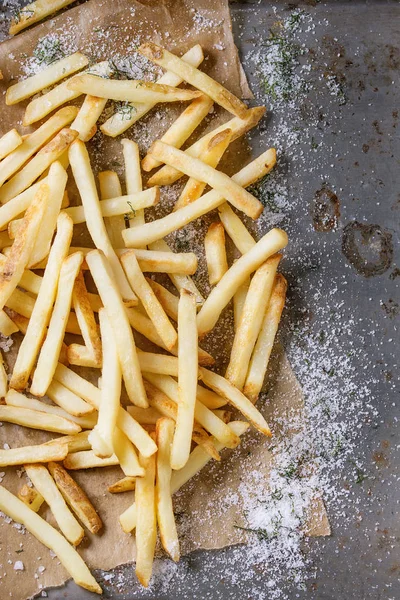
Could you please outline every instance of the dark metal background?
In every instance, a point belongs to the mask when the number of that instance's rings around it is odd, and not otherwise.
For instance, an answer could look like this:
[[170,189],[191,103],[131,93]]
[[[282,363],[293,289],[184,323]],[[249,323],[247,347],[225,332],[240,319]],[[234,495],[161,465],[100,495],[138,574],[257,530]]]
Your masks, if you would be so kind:
[[[345,322],[352,316],[356,323],[351,333],[345,327],[338,344],[339,352],[352,342],[365,349],[365,361],[355,359],[354,366],[361,386],[366,376],[365,365],[374,378],[370,400],[379,411],[379,417],[373,427],[365,425],[356,458],[363,460],[369,478],[361,485],[351,485],[344,508],[346,520],[336,513],[334,506],[327,506],[334,534],[330,538],[309,540],[309,549],[317,575],[309,581],[305,591],[293,590],[288,582],[282,581],[282,588],[289,598],[315,598],[319,600],[398,600],[400,596],[400,554],[399,483],[400,448],[398,425],[397,394],[392,391],[399,374],[396,359],[400,349],[397,331],[399,316],[398,271],[396,265],[400,266],[398,238],[400,211],[400,194],[398,114],[400,91],[400,3],[395,1],[332,0],[327,2],[275,2],[279,16],[298,5],[310,12],[316,25],[313,36],[322,47],[328,35],[333,41],[331,61],[346,89],[347,103],[337,109],[336,119],[323,132],[325,144],[332,147],[331,157],[323,172],[339,196],[341,214],[339,227],[331,233],[317,233],[312,226],[310,208],[316,191],[321,188],[321,170],[287,168],[290,193],[301,194],[302,202],[286,212],[291,234],[292,250],[283,268],[296,283],[286,321],[287,325],[299,317],[299,308],[312,310],[311,326],[320,329],[319,316],[328,297],[323,295],[315,308],[314,289],[321,286],[321,273],[327,288],[333,281],[337,287],[333,301],[343,301],[342,317]],[[162,600],[248,598],[254,600],[267,590],[263,576],[242,584],[239,577],[234,584],[224,574],[224,564],[235,562],[239,576],[241,565],[231,549],[218,552],[196,552],[182,560],[186,580],[170,584],[168,595],[159,590],[150,593],[140,591],[130,566],[118,568],[117,573],[124,573],[126,583],[119,591],[107,584],[104,596],[116,599],[147,598]],[[394,254],[388,269],[381,275],[365,277],[351,265],[342,253],[343,231],[351,221],[380,226],[392,239]],[[255,33],[265,28],[266,35],[275,18],[269,2],[231,4],[235,36],[241,55],[245,57],[254,45]],[[69,582],[64,588],[47,592],[50,599],[86,600],[95,596]],[[244,66],[253,87],[256,91],[258,83],[247,60]],[[316,52],[315,69],[321,71],[325,68],[326,56],[322,59]],[[304,268],[304,257],[309,257],[312,268]],[[291,340],[287,334],[287,347],[290,356]],[[257,153],[257,137],[253,136],[253,146]],[[272,113],[270,124],[273,132],[274,117]],[[326,17],[328,25],[318,25]],[[318,162],[318,155],[310,161]],[[342,483],[346,486],[346,472]]]

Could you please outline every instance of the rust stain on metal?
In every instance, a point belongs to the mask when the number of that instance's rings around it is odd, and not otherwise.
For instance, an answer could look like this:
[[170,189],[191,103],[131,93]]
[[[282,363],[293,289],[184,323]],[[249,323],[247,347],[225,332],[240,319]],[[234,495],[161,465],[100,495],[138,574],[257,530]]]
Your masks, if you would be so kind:
[[340,216],[340,202],[336,194],[325,186],[316,192],[313,200],[311,212],[314,229],[320,232],[328,232],[336,229]]
[[393,258],[393,249],[392,234],[379,225],[369,224],[365,224],[354,221],[347,224],[343,231],[342,246],[342,252],[350,263],[354,266],[358,273],[366,277],[376,276],[382,274],[390,268]]

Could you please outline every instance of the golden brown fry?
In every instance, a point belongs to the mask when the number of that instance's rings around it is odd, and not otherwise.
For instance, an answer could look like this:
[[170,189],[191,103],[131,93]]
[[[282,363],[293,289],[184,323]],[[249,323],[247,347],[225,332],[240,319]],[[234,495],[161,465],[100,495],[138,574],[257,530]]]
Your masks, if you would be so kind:
[[[113,207],[118,203],[117,198],[122,196],[122,190],[119,178],[116,172],[110,170],[99,172],[98,174],[101,202],[101,209],[103,216],[106,211],[107,206]],[[130,199],[126,198],[125,212],[123,214],[108,216],[104,219],[105,226],[111,243],[114,249],[116,248],[123,247],[122,231],[125,229],[125,215],[132,207],[135,211],[135,206],[131,199],[132,195]],[[155,197],[157,197],[157,189]]]
[[42,413],[31,409],[0,405],[0,421],[13,423],[33,429],[69,434],[77,433],[81,431],[80,426],[73,422],[63,417],[57,415]]
[[11,335],[19,330],[18,326],[9,317],[4,310],[0,310],[0,332],[3,336],[7,337]]
[[222,279],[223,275],[227,272],[228,268],[225,243],[225,235],[223,225],[217,222],[213,222],[209,227],[204,240],[206,258],[209,280],[211,286],[217,284]]
[[46,394],[53,402],[72,416],[80,417],[94,413],[94,408],[75,394],[58,382],[53,379],[48,388]]
[[9,30],[9,35],[14,35],[26,28],[44,19],[48,16],[58,11],[72,3],[75,0],[36,0],[33,2],[24,6],[16,16],[12,19]]
[[218,208],[220,219],[227,233],[235,245],[242,254],[244,254],[252,248],[256,243],[256,242],[241,220],[234,212],[228,203],[223,203]]
[[107,103],[107,99],[97,97],[90,95],[86,95],[85,99],[75,119],[70,127],[79,133],[79,139],[84,142],[90,141],[97,129],[96,124]]
[[67,444],[60,443],[60,444],[55,443],[50,446],[42,445],[20,447],[7,450],[0,449],[0,467],[20,465],[28,463],[46,463],[50,461],[58,461],[62,460],[67,456],[68,448]]
[[140,583],[145,587],[148,586],[152,573],[152,568],[157,537],[156,513],[155,498],[155,475],[156,455],[146,458],[140,455],[140,462],[145,471],[144,477],[137,478],[136,483],[135,495],[137,515],[136,540],[136,574]]
[[233,299],[234,321],[234,331],[236,332],[239,326],[240,321],[243,308],[246,298],[250,284],[250,278],[248,278],[238,289],[234,295]]
[[63,444],[67,445],[69,454],[80,451],[85,450],[90,450],[91,446],[88,437],[90,432],[87,430],[79,433],[75,435],[69,436],[62,436],[53,439],[45,443],[45,445]]
[[[125,168],[125,177],[127,193],[132,194],[137,193],[142,191],[142,181],[140,163],[140,156],[138,144],[132,140],[124,139],[121,142],[123,149],[123,153]],[[140,209],[141,210],[135,210],[134,215],[129,217],[129,227],[136,227],[145,223],[144,211]],[[142,104],[140,106],[147,106]]]
[[23,141],[22,138],[15,128],[9,131],[0,138],[0,161],[8,155],[19,146],[21,145]]
[[17,495],[19,499],[23,502],[33,511],[37,513],[41,507],[44,501],[44,499],[38,491],[34,487],[30,487],[25,483],[18,491]]
[[[124,477],[108,487],[108,491],[111,493],[122,493],[127,491],[131,491],[135,490],[136,484],[136,477]],[[135,407],[130,407],[133,408]]]
[[79,451],[68,455],[63,462],[64,467],[68,470],[76,470],[103,467],[114,466],[119,465],[119,461],[115,454],[108,458],[100,458],[95,455],[93,451],[90,450],[86,451]]

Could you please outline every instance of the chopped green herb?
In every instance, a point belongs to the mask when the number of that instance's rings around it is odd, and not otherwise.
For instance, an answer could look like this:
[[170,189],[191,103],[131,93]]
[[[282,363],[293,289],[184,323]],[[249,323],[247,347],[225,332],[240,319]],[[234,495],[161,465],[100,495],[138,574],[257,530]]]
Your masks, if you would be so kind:
[[32,9],[24,8],[21,9],[16,11],[13,16],[13,19],[15,23],[16,24],[20,23],[23,17],[26,20],[30,19],[35,13],[36,12]]
[[36,58],[39,63],[45,65],[49,65],[65,57],[65,53],[62,46],[61,42],[59,38],[53,35],[42,38],[39,42],[33,52],[33,56]]
[[116,102],[115,104],[116,108],[116,112],[121,116],[123,120],[128,120],[132,119],[132,118],[136,112],[136,108],[133,105],[126,101],[122,101],[120,102]]
[[23,552],[24,550],[21,548],[17,550],[14,552],[18,554]]
[[130,209],[130,211],[129,213],[125,213],[124,216],[127,219],[131,219],[135,217],[136,216],[136,212],[132,205],[133,204],[129,201],[127,201],[127,203]]
[[318,148],[319,144],[316,142],[314,137],[312,136],[311,144],[311,148],[314,149],[314,150]]

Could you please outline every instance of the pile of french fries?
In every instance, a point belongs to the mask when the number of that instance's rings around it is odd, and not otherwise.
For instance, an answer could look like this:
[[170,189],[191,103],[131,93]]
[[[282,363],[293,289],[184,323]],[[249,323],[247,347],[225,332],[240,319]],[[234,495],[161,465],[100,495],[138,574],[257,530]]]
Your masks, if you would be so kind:
[[[212,459],[219,461],[223,448],[235,448],[250,424],[268,437],[272,433],[255,404],[260,393],[285,300],[286,280],[277,270],[288,237],[283,230],[272,229],[257,242],[231,207],[255,220],[264,209],[258,199],[245,189],[272,170],[276,161],[275,149],[268,149],[230,178],[216,167],[230,143],[256,125],[264,113],[264,107],[250,108],[198,68],[204,57],[200,46],[194,46],[181,58],[154,44],[146,43],[138,51],[166,71],[157,83],[109,79],[107,62],[87,69],[88,58],[76,52],[34,75],[9,86],[5,103],[15,104],[36,95],[26,106],[24,125],[43,121],[33,132],[23,136],[14,128],[0,139],[0,332],[7,337],[19,331],[23,337],[10,375],[0,361],[0,421],[62,435],[40,445],[0,450],[0,467],[23,465],[33,487],[22,486],[17,497],[0,485],[0,510],[22,524],[47,547],[53,550],[78,585],[101,594],[101,589],[75,548],[87,530],[96,535],[103,523],[86,494],[68,473],[77,470],[120,465],[121,478],[108,488],[110,493],[128,492],[133,496],[129,508],[119,517],[123,531],[136,534],[136,576],[145,587],[149,584],[158,530],[164,551],[176,562],[180,552],[171,496]],[[159,103],[190,102],[169,129],[151,146],[141,162],[137,144],[128,138],[121,141],[125,165],[125,195],[116,172],[93,173],[86,144],[97,130],[97,122],[109,99],[131,102],[133,117],[126,122],[117,112],[100,127],[105,135],[118,136]],[[174,253],[163,238],[215,209],[219,216],[209,227],[204,242],[211,292],[205,300],[191,278],[199,264],[195,252]],[[199,346],[233,298],[235,330],[230,360],[224,377],[209,369],[218,360]],[[146,224],[144,210],[160,201],[159,186],[170,185],[186,175],[187,180],[171,214]],[[232,117],[183,150],[184,144],[209,112],[214,102],[229,112]],[[94,248],[71,247],[75,224],[86,223]],[[100,370],[97,386],[74,371],[74,365]],[[74,179],[82,201],[81,206],[69,206],[67,182]],[[160,350],[146,353],[136,346],[134,333],[138,332]],[[60,530],[53,527],[37,514],[44,502],[49,506]],[[178,295],[146,274],[167,273]],[[229,236],[241,257],[228,264],[225,235]],[[154,172],[143,190],[141,169]],[[122,384],[129,400],[128,407],[121,404]],[[84,95],[80,108],[67,103]],[[87,272],[90,276],[96,293],[87,290]],[[231,420],[233,408],[245,420]],[[194,89],[177,87],[184,81]]]

